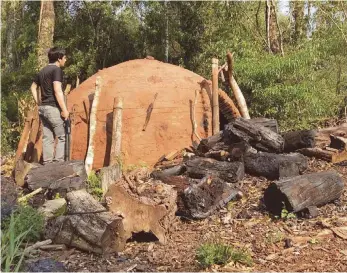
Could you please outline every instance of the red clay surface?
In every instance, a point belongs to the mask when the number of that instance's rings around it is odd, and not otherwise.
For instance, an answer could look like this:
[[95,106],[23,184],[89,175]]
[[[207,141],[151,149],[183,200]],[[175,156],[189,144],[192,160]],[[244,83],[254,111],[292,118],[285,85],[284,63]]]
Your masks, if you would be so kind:
[[[95,86],[96,76],[102,76],[102,86],[97,116],[97,123],[95,145],[94,170],[108,165],[111,142],[112,126],[112,115],[114,98],[118,96],[123,97],[122,160],[125,165],[145,163],[151,166],[163,155],[175,150],[190,146],[192,142],[192,125],[190,115],[190,100],[194,102],[195,90],[199,90],[195,111],[197,127],[200,137],[204,138],[211,135],[212,129],[211,106],[209,96],[206,91],[199,86],[204,78],[192,72],[181,67],[153,60],[140,59],[125,62],[109,68],[101,70],[81,84],[68,95],[68,107],[71,112],[74,106],[75,112],[74,126],[72,130],[72,159],[84,159],[87,151],[88,126],[86,122],[86,116],[83,105],[83,100],[87,102],[87,107],[91,107]],[[146,131],[142,130],[146,119],[147,109],[157,92],[158,94]]]

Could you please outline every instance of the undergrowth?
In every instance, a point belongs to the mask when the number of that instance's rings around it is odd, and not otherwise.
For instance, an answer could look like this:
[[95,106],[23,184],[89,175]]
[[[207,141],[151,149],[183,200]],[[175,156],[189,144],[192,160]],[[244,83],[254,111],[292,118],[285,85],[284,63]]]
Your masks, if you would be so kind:
[[87,181],[87,191],[95,198],[99,201],[101,200],[103,196],[103,192],[101,184],[101,179],[100,175],[96,174],[95,171],[92,171],[89,175]]

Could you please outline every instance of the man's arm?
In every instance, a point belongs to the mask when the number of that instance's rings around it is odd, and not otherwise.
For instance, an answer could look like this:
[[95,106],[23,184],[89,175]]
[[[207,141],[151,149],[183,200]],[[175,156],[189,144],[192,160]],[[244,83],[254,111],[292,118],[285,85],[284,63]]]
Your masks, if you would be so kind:
[[34,81],[31,86],[31,91],[33,96],[36,103],[37,105],[38,103],[38,95],[37,90],[38,86]]
[[62,116],[65,120],[69,117],[69,113],[67,109],[67,106],[65,105],[64,96],[62,89],[62,83],[58,81],[54,81],[53,84],[55,95],[56,98],[62,112],[61,114]]

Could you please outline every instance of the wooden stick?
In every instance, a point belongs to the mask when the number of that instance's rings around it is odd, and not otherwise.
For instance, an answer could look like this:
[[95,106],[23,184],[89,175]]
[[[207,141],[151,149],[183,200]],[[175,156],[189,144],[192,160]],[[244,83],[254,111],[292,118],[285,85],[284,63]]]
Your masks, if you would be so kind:
[[94,97],[91,110],[89,124],[89,141],[85,163],[86,171],[87,175],[89,175],[91,171],[93,166],[94,154],[94,138],[96,130],[97,122],[97,110],[99,102],[99,98],[101,91],[101,77],[97,75],[96,79],[96,83]]
[[24,152],[25,152],[27,146],[30,130],[32,125],[33,115],[33,111],[29,111],[25,120],[25,123],[23,131],[19,142],[14,162],[16,162],[22,157]]
[[35,195],[39,193],[43,190],[41,186],[40,188],[39,188],[28,194],[19,198],[18,198],[17,202],[18,200],[18,203],[24,202],[26,201]]
[[229,84],[233,92],[239,107],[240,112],[243,118],[244,117],[246,119],[250,119],[250,117],[247,106],[246,102],[242,93],[234,77],[233,76],[233,56],[229,51],[227,54],[228,65],[229,67],[228,71],[229,77]]
[[24,253],[27,253],[31,252],[31,251],[46,245],[48,245],[52,243],[52,241],[53,240],[49,239],[48,240],[37,242],[33,245],[26,248],[25,247]]
[[122,127],[122,120],[123,102],[123,98],[121,97],[119,98],[115,98],[114,100],[113,115],[113,121],[112,140],[111,147],[110,162],[110,166],[118,164],[118,160],[121,153],[121,149]]
[[63,244],[56,244],[52,245],[44,245],[39,247],[39,249],[44,250],[48,250],[52,251],[59,250],[65,250],[66,248],[67,247]]
[[213,132],[211,133],[215,134],[219,132],[219,112],[218,93],[218,59],[213,58],[212,61],[212,104],[213,118],[212,123],[213,125],[212,130]]
[[78,76],[76,78],[76,88],[79,86],[80,80]]

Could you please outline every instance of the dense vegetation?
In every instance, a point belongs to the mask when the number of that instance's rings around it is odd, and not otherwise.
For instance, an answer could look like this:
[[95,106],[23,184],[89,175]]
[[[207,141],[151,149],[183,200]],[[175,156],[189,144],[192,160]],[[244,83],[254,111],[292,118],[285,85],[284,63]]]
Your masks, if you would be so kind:
[[[227,50],[234,52],[235,68],[235,76],[248,102],[252,116],[272,117],[279,120],[282,130],[313,127],[326,119],[343,115],[347,98],[347,68],[345,64],[347,60],[347,2],[310,1],[290,2],[288,14],[282,14],[278,8],[279,4],[269,0],[265,2],[236,1],[204,2],[190,2],[104,1],[54,1],[55,22],[54,33],[54,44],[66,48],[68,53],[68,62],[65,71],[67,83],[76,84],[77,77],[83,81],[100,69],[114,65],[131,59],[140,58],[150,55],[159,60],[182,66],[210,79],[211,57],[217,57],[224,63]],[[2,154],[14,150],[19,137],[25,111],[32,103],[29,90],[33,75],[37,72],[38,29],[40,18],[40,2],[30,1],[9,1],[2,4],[2,73],[1,78],[2,96],[1,100]],[[267,7],[271,3],[276,17],[276,29],[264,18],[275,18],[271,14],[267,17]],[[283,51],[276,49],[276,43],[282,45]]]

